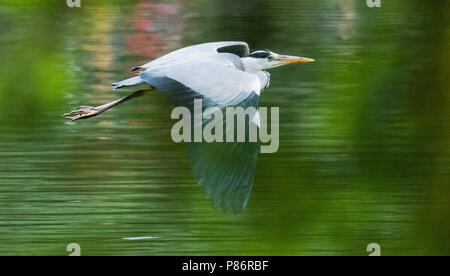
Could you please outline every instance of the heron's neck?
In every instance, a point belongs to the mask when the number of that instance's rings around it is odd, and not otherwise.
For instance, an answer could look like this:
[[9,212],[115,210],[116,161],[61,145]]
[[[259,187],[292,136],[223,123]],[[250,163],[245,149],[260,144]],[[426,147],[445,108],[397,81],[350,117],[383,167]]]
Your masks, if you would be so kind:
[[260,62],[256,59],[255,58],[243,57],[241,60],[243,64],[245,71],[248,72],[254,73],[255,72],[262,71],[264,68]]
[[261,91],[269,87],[270,83],[270,73],[269,73],[266,71],[257,71],[259,72],[254,72],[258,77],[260,81],[260,87]]

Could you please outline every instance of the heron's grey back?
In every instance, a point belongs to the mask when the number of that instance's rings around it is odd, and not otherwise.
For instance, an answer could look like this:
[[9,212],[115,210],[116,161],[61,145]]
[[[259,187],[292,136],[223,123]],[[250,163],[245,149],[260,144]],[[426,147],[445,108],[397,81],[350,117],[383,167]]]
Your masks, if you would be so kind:
[[192,59],[197,60],[203,56],[208,55],[212,55],[220,53],[230,53],[235,55],[239,57],[242,57],[249,54],[249,48],[247,43],[241,42],[228,41],[226,42],[213,42],[190,46],[183,48],[177,50],[165,55],[142,66],[141,67],[146,69],[151,68],[156,68],[162,66],[170,66],[174,65],[179,64],[180,61],[184,61]]

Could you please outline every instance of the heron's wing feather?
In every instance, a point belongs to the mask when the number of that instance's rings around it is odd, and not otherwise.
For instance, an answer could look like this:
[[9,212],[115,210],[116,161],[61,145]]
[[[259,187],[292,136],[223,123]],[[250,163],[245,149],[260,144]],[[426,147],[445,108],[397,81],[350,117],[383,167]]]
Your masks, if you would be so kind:
[[[213,56],[211,57],[206,57],[200,61],[190,62],[185,60],[174,66],[167,66],[150,69],[140,73],[140,77],[145,81],[170,97],[176,96],[173,101],[182,104],[200,95],[208,101],[212,101],[209,105],[228,106],[236,105],[248,97],[253,91],[259,95],[261,87],[260,81],[257,75],[236,69],[236,65],[227,57]],[[187,91],[182,90],[178,91],[170,87],[175,82],[181,84],[191,90]]]
[[234,54],[240,57],[242,57],[246,56],[250,54],[249,46],[244,42],[232,42],[230,43],[225,43],[225,45],[222,45],[216,49],[217,52],[222,53],[229,53]]
[[[243,212],[246,207],[254,181],[254,175],[256,167],[259,145],[258,140],[251,142],[247,140],[244,142],[213,142],[187,143],[188,152],[198,184],[204,188],[205,196],[211,199],[214,208],[221,207],[224,211],[231,210],[235,213]],[[246,99],[236,106],[245,108],[258,106],[259,98],[257,94],[253,93]],[[223,128],[225,132],[231,129],[228,124],[228,121],[224,121]],[[207,125],[211,120],[203,120],[203,126]],[[223,116],[226,117],[225,113],[222,109]],[[246,136],[248,136],[248,127],[246,131]],[[248,125],[250,120],[246,120]]]
[[[141,78],[174,101],[177,106],[184,106],[193,112],[194,99],[203,99],[203,110],[209,107],[216,107],[224,111],[226,107],[237,106],[245,109],[249,107],[258,108],[260,83],[255,75],[238,70],[218,61],[206,60],[194,64],[184,63],[172,68],[151,69],[141,73]],[[245,142],[217,142],[209,143],[205,142],[187,143],[189,156],[193,167],[198,184],[204,187],[206,196],[211,198],[215,207],[221,206],[224,210],[231,209],[236,213],[244,210],[253,185],[258,150],[259,146],[258,142],[250,142]],[[226,134],[226,128],[230,125],[228,121],[223,121],[223,129]],[[245,125],[248,132],[250,123],[256,122],[247,117],[249,122]],[[211,119],[202,121],[203,126],[209,123]],[[223,118],[227,117],[224,113]]]
[[199,60],[200,56],[208,56],[213,55],[219,53],[230,53],[242,57],[249,54],[249,48],[248,44],[244,42],[234,41],[228,42],[214,42],[195,45],[179,49],[174,51],[144,65],[139,67],[147,69],[150,68],[155,68],[159,66],[165,66],[169,65],[178,64],[182,60],[187,60],[194,59]]

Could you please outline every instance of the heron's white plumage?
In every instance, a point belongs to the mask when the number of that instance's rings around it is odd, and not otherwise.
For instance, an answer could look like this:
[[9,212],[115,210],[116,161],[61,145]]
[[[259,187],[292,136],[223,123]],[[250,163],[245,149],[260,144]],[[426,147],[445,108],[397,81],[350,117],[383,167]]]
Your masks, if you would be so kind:
[[228,57],[222,57],[223,53],[218,55],[205,57],[197,62],[185,62],[177,65],[175,69],[171,66],[164,66],[155,68],[151,68],[141,73],[140,76],[143,80],[153,85],[153,79],[160,77],[166,77],[178,82],[198,93],[220,106],[226,106],[235,105],[245,99],[253,92],[259,94],[262,85],[258,76],[238,69],[229,61]]
[[[267,72],[255,70],[247,72],[242,58],[250,53],[248,46],[245,42],[215,42],[192,46],[177,50],[139,67],[146,70],[140,72],[139,76],[122,82],[122,84],[144,82],[150,85],[173,100],[177,105],[186,106],[192,110],[194,99],[203,98],[203,108],[212,107],[217,107],[224,110],[227,106],[252,107],[258,109],[260,91],[268,86],[270,76]],[[231,209],[235,212],[240,212],[245,209],[254,180],[254,174],[259,146],[259,142],[211,143],[201,142],[203,143],[187,143],[189,154],[197,181],[204,189],[207,196],[211,198],[215,207],[220,206],[224,209]],[[259,112],[256,112],[250,123],[260,126]]]
[[179,64],[181,62],[189,62],[193,59],[199,61],[202,57],[206,56],[217,55],[221,50],[226,51],[228,48],[228,53],[233,53],[239,56],[246,56],[249,52],[249,48],[247,43],[243,42],[212,42],[196,45],[190,46],[174,51],[159,58],[141,66],[141,67],[146,69],[163,67],[164,66],[171,66]]
[[113,84],[114,89],[118,89],[129,86],[145,82],[151,85],[151,77],[161,76],[168,77],[177,81],[219,104],[228,105],[236,104],[240,100],[245,99],[252,91],[259,95],[261,90],[267,87],[269,80],[267,74],[261,71],[251,70],[251,72],[247,72],[241,56],[247,55],[250,51],[246,42],[213,42],[186,47],[172,52],[139,67],[145,70],[138,76]]
[[140,76],[137,76],[130,78],[113,84],[113,89],[119,89],[123,91],[134,91],[151,89],[152,88],[149,84],[142,80]]

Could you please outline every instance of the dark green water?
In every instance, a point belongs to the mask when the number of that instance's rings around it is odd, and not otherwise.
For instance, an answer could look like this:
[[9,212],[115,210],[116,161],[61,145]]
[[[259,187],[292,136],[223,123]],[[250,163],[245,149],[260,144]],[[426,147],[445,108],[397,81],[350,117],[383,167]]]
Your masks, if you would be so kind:
[[[70,243],[80,243],[82,255],[367,255],[366,246],[371,242],[380,243],[382,255],[450,255],[450,141],[449,46],[448,3],[444,1],[382,1],[382,8],[369,9],[363,1],[284,1],[94,1],[82,1],[82,8],[67,8],[64,1],[8,1],[0,5],[0,255],[67,255],[66,246]],[[315,63],[286,66],[272,70],[271,87],[262,93],[261,106],[280,106],[280,147],[278,153],[259,155],[254,188],[245,213],[236,216],[213,209],[195,183],[184,148],[170,139],[172,106],[161,94],[155,93],[128,103],[97,118],[72,124],[65,121],[60,115],[80,105],[102,104],[121,96],[110,89],[111,83],[130,76],[129,68],[181,47],[199,43],[223,40],[244,40],[254,49],[268,48],[276,52],[315,58]]]

